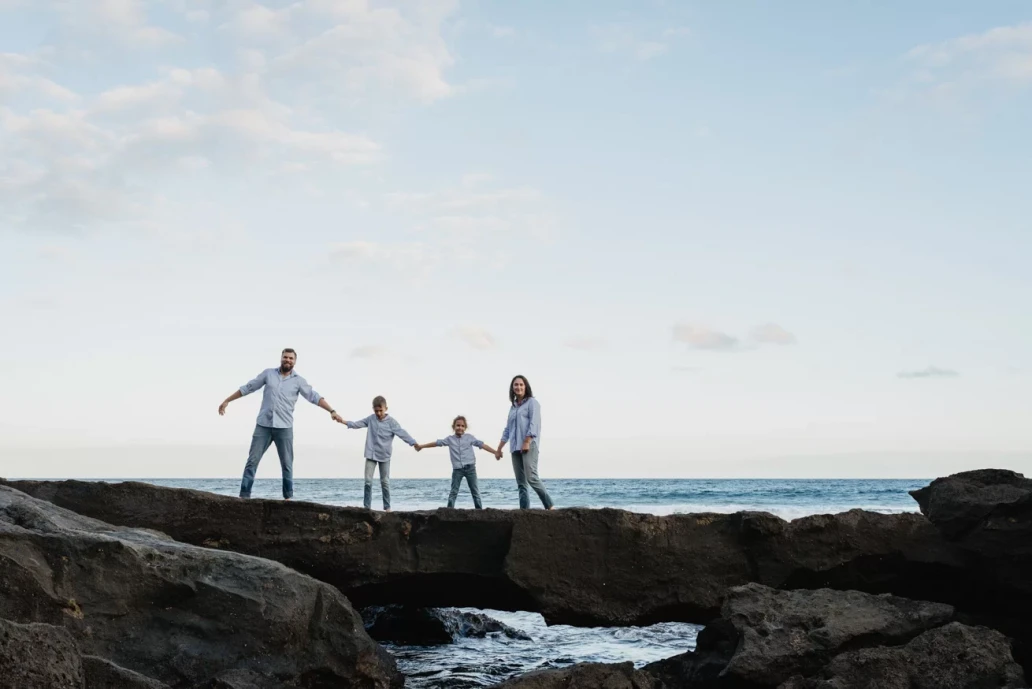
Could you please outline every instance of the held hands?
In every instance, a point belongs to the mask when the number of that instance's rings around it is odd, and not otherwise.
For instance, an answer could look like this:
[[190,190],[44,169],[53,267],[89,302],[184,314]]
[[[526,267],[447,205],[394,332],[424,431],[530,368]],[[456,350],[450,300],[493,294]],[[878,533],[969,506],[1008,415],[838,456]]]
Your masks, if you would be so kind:
[[338,413],[334,412],[331,413],[331,418],[335,421],[342,424],[346,424],[346,422]]
[[218,412],[220,416],[224,416],[225,415],[228,404],[228,403],[224,401],[224,402],[219,405]]

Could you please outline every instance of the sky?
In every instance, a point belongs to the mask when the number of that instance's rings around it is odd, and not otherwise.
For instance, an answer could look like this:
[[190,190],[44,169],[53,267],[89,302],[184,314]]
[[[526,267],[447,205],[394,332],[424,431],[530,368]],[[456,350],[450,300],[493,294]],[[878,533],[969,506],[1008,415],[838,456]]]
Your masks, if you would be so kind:
[[[1032,6],[1023,1],[916,0],[906,3],[591,1],[153,0],[0,0],[0,355],[7,364],[0,404],[0,475],[51,477],[233,477],[241,474],[260,396],[235,401],[221,418],[218,403],[293,347],[299,372],[348,420],[368,415],[375,394],[421,443],[445,436],[455,414],[467,415],[473,435],[497,443],[507,412],[509,378],[525,374],[542,406],[541,472],[544,477],[929,476],[988,465],[1032,473]],[[301,399],[296,410],[296,477],[361,476],[363,438]],[[398,443],[393,476],[448,476],[446,452],[413,454]],[[511,477],[511,466],[481,455],[481,477]],[[280,475],[271,450],[258,476]]]

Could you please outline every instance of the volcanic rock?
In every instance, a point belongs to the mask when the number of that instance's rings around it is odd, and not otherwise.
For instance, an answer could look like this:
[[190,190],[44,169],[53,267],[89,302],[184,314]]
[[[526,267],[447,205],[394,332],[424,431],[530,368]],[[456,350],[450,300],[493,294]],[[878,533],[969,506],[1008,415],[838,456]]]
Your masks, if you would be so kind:
[[176,687],[191,687],[232,670],[249,671],[257,678],[249,689],[295,685],[313,689],[345,686],[384,689],[404,684],[392,658],[366,635],[360,617],[336,589],[275,562],[245,555],[182,544],[154,532],[110,526],[0,485],[0,616],[21,624],[36,622],[63,628],[51,633],[53,650],[30,654],[63,672],[69,686],[76,686],[77,655],[57,642],[72,637],[82,652]]

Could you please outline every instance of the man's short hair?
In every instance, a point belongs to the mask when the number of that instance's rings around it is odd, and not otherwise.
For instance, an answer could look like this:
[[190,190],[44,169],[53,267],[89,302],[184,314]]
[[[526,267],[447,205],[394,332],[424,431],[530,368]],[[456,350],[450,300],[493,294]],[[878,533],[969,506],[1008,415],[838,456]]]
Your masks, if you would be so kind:
[[387,402],[384,396],[376,396],[372,402],[372,406],[375,407],[379,406],[387,408]]
[[286,348],[282,350],[281,355],[284,354],[288,353],[293,354],[296,359],[297,355],[294,349],[290,348]]

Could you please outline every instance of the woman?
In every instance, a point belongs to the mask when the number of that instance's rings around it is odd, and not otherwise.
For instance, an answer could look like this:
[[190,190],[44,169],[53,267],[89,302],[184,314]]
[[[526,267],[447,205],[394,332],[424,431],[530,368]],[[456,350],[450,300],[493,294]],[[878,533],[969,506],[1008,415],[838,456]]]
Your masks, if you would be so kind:
[[546,509],[554,509],[554,505],[543,483],[538,476],[538,463],[540,420],[540,405],[533,395],[530,384],[524,376],[518,375],[511,380],[509,391],[511,405],[506,426],[501,438],[496,455],[497,459],[501,458],[503,449],[508,441],[512,440],[512,462],[518,487],[520,509],[530,509],[530,503],[528,486],[533,488],[538,495]]

